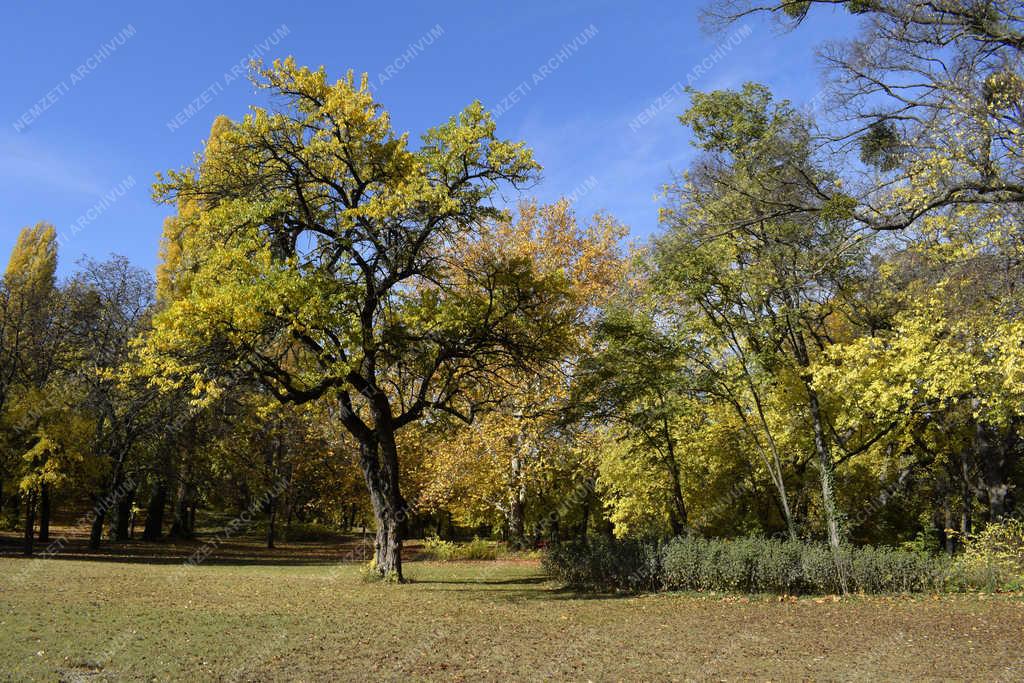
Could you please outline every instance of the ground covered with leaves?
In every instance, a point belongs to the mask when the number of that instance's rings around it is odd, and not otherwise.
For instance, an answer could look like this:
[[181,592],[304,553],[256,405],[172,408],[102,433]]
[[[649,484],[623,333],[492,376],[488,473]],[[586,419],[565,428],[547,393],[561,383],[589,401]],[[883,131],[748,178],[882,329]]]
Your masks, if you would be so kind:
[[113,555],[89,560],[0,558],[0,676],[4,680],[198,680],[479,679],[668,680],[707,679],[931,679],[1020,680],[1024,675],[1024,598],[1018,595],[972,595],[779,598],[714,594],[667,594],[624,596],[577,595],[544,577],[537,561],[433,562],[414,561],[407,564],[408,586],[365,582],[357,562],[338,563],[321,553],[308,553],[289,564],[207,563],[194,567]]

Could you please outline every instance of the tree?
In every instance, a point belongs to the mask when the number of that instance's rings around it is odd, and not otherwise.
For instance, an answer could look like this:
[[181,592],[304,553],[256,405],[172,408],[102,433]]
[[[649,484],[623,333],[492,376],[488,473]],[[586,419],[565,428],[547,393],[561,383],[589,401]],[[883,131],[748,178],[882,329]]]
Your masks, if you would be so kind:
[[[762,399],[757,397],[770,386],[789,393],[798,388],[804,396],[790,395],[805,418],[818,469],[826,534],[839,562],[840,520],[834,489],[833,437],[827,410],[814,383],[814,358],[831,344],[831,322],[840,293],[858,279],[864,248],[849,203],[815,189],[834,185],[836,178],[816,162],[810,143],[810,122],[785,102],[776,103],[765,88],[748,84],[743,90],[693,94],[693,105],[680,119],[693,128],[697,146],[706,153],[693,173],[669,191],[672,203],[662,214],[669,231],[655,246],[656,279],[668,301],[685,314],[706,347],[719,348],[718,373],[723,365],[735,367],[755,402],[750,417],[762,424],[771,447],[776,472],[781,467]],[[787,209],[794,205],[817,207],[812,213],[794,213]]]
[[[689,515],[683,492],[683,476],[675,426],[687,397],[696,390],[689,376],[684,354],[676,340],[659,327],[649,306],[644,306],[640,296],[627,297],[608,307],[597,328],[596,338],[598,350],[587,359],[576,387],[577,409],[581,409],[591,421],[615,426],[622,446],[610,450],[616,470],[610,473],[608,459],[603,462],[602,478],[607,485],[619,491],[618,500],[624,496],[621,476],[628,473],[630,479],[644,477],[641,506],[661,508],[667,517],[673,535],[679,535],[689,528]],[[667,477],[665,502],[659,506],[655,492],[659,487],[652,482]],[[630,463],[630,458],[643,463]]]
[[128,370],[133,340],[145,330],[151,321],[155,287],[152,277],[146,272],[134,267],[123,257],[114,257],[107,262],[83,261],[82,270],[68,283],[67,292],[73,323],[69,330],[75,371],[84,396],[83,405],[94,425],[91,446],[92,457],[100,464],[104,477],[93,497],[94,514],[89,545],[98,548],[107,514],[113,508],[116,514],[115,537],[119,540],[127,540],[129,516],[137,485],[130,470],[130,458],[142,448],[145,440],[156,427],[158,392]]
[[357,83],[352,75],[330,85],[323,69],[312,71],[287,60],[256,72],[256,82],[283,103],[276,111],[260,108],[224,132],[193,168],[171,173],[155,190],[161,200],[194,202],[195,215],[180,216],[187,253],[196,260],[189,293],[158,315],[148,348],[150,365],[172,386],[187,383],[200,395],[215,387],[215,370],[197,349],[227,350],[238,366],[258,378],[279,400],[298,404],[323,399],[337,405],[337,418],[359,444],[361,465],[377,523],[375,571],[401,579],[401,525],[409,510],[400,490],[397,432],[435,410],[469,419],[496,399],[492,390],[505,373],[529,372],[555,359],[568,334],[564,275],[537,275],[528,259],[508,257],[498,245],[486,239],[485,225],[503,215],[488,202],[501,182],[520,186],[536,177],[538,167],[524,145],[497,139],[492,118],[478,102],[423,136],[421,146],[410,150],[407,136],[393,133],[388,115],[374,102],[365,78]]
[[[56,234],[53,226],[40,222],[35,227],[22,230],[13,250],[4,276],[0,345],[0,417],[11,408],[9,401],[16,392],[23,402],[41,395],[55,367],[57,351],[57,336],[54,332],[57,253]],[[42,445],[46,438],[39,430],[40,417],[47,411],[44,405],[32,411],[24,405],[8,434],[7,460],[14,471],[23,473],[19,486],[24,495],[25,509],[25,553],[32,554],[36,511],[42,502],[42,529],[48,530],[50,507],[50,489],[54,478],[42,476],[39,470],[45,465],[48,448]],[[12,457],[22,462],[10,463]]]
[[839,428],[844,429],[863,421],[894,424],[893,434],[920,450],[950,484],[936,487],[937,506],[959,513],[948,515],[942,528],[957,529],[962,536],[971,533],[978,503],[988,521],[997,521],[1013,513],[1015,496],[1013,480],[1022,449],[1019,389],[1012,369],[1020,353],[1017,319],[1021,304],[1018,282],[1021,276],[1016,213],[1006,207],[953,207],[908,236],[900,250],[886,253],[886,268],[879,273],[880,286],[896,292],[900,303],[886,326],[830,349],[830,362],[822,366],[819,377],[822,387],[843,399]]
[[580,362],[590,349],[596,313],[616,290],[626,268],[619,244],[626,230],[609,216],[599,214],[587,223],[579,223],[568,202],[564,200],[542,207],[531,201],[521,202],[516,220],[498,225],[494,239],[506,253],[532,261],[538,273],[565,273],[570,285],[572,343],[563,349],[563,356],[548,371],[518,382],[509,374],[505,394],[493,411],[470,426],[430,426],[441,435],[420,437],[427,443],[423,467],[430,473],[421,491],[434,508],[443,505],[464,524],[486,524],[503,528],[511,544],[522,544],[526,541],[528,504],[541,485],[541,470],[554,470],[572,477],[585,467],[573,459],[579,428],[563,418],[572,410],[572,385],[576,380]]

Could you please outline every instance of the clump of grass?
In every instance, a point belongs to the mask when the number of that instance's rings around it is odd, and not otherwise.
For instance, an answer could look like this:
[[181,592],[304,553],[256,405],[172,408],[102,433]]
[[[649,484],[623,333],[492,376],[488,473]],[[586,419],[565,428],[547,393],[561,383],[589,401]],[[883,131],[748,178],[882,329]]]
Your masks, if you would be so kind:
[[358,571],[359,580],[363,583],[382,583],[395,584],[399,583],[398,573],[393,570],[383,575],[377,571],[375,559],[371,559],[369,562],[361,566]]

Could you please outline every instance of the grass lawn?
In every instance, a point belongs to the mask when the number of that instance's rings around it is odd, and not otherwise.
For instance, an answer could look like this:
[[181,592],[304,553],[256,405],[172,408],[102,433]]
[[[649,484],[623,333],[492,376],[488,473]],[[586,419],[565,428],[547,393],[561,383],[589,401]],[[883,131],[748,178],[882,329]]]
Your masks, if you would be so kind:
[[408,562],[409,585],[364,584],[356,564],[251,565],[210,563],[184,570],[178,563],[65,559],[30,560],[4,556],[0,561],[0,673],[2,680],[204,680],[487,679],[660,680],[954,678],[992,681],[1024,679],[1024,601],[1020,596],[856,597],[848,599],[673,595],[595,597],[570,594],[547,582],[535,561],[456,563]]

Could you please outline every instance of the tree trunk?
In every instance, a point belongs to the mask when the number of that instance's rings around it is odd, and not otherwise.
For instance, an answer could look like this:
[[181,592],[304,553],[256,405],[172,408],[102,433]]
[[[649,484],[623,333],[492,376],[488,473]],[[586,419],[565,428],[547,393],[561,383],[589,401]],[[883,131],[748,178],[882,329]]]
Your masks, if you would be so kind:
[[39,541],[44,543],[49,542],[49,530],[51,515],[51,501],[49,484],[43,483],[41,487],[40,504]]
[[956,549],[956,540],[954,536],[950,531],[952,529],[953,519],[952,511],[948,497],[944,496],[943,501],[943,511],[944,525],[941,533],[941,537],[944,549],[947,555],[954,556]]
[[179,538],[186,539],[193,537],[193,528],[192,524],[193,518],[190,513],[192,494],[192,487],[184,477],[179,484],[174,507],[174,515],[169,535],[174,538]]
[[825,520],[828,541],[832,551],[841,590],[844,595],[848,593],[846,570],[841,555],[841,540],[837,507],[834,494],[834,467],[824,427],[824,421],[818,396],[812,385],[813,378],[809,370],[810,358],[802,332],[792,329],[792,335],[796,360],[803,369],[802,378],[807,392],[814,439],[814,446],[817,459]]
[[103,528],[107,515],[108,510],[119,501],[115,498],[120,494],[125,482],[123,467],[125,454],[121,453],[113,457],[113,470],[109,487],[106,491],[102,491],[96,498],[93,512],[95,516],[93,520],[90,535],[89,548],[94,550],[99,548],[102,540]]
[[667,452],[666,465],[670,475],[672,490],[672,498],[673,508],[670,514],[670,520],[673,536],[682,535],[688,527],[688,513],[682,493],[682,487],[679,467],[675,453],[675,443],[670,431],[664,408],[662,414],[662,423]]
[[23,551],[24,555],[31,556],[34,551],[34,532],[36,508],[36,495],[34,491],[26,495],[25,506],[25,522]]
[[975,443],[975,454],[980,467],[980,484],[989,507],[988,522],[997,522],[1013,513],[1012,485],[1013,455],[1016,451],[1019,440],[1017,426],[1012,424],[1002,435],[996,429],[978,420],[976,424]]
[[106,518],[106,509],[98,505],[94,511],[95,515],[92,522],[90,533],[89,548],[94,550],[99,548],[102,541],[103,529]]
[[823,504],[828,540],[832,550],[841,589],[844,595],[848,593],[846,570],[841,558],[841,542],[838,518],[838,513],[833,490],[834,478],[832,458],[824,432],[818,396],[808,383],[807,387],[814,434],[814,443],[818,461]]
[[[292,494],[290,490],[286,501],[286,523],[285,534],[286,538],[290,531],[292,526],[293,519],[295,515],[295,508]],[[299,522],[305,522],[301,518]]]
[[512,458],[510,483],[508,524],[509,532],[509,542],[512,547],[522,547],[525,541],[525,498],[526,494],[522,471],[524,463],[518,454]]
[[275,526],[277,513],[276,496],[272,496],[267,503],[267,530],[266,545],[267,549],[275,549],[275,544],[276,529]]
[[961,542],[965,542],[972,529],[972,515],[973,497],[970,480],[970,457],[966,448],[960,452],[960,506],[961,510],[960,519],[960,526]]
[[352,533],[356,520],[357,507],[356,504],[349,504],[347,513],[345,517],[344,525],[346,534]]
[[586,492],[581,502],[581,518],[580,523],[577,529],[576,536],[583,544],[587,544],[591,513],[594,486],[594,482],[592,479],[587,482],[587,487]]
[[[361,443],[361,465],[369,493],[376,523],[375,554],[374,569],[382,577],[393,577],[400,582],[404,581],[401,559],[402,537],[402,524],[407,514],[399,491],[397,451],[393,433],[378,427],[370,438]],[[378,415],[377,425],[382,421]]]
[[[104,525],[107,519],[107,513],[110,506],[110,499],[102,494],[97,496],[94,511],[95,516],[93,520],[90,533],[89,548],[94,550],[99,548],[102,541]],[[110,491],[117,490],[115,485]],[[115,482],[119,479],[119,474]]]
[[115,541],[120,542],[125,542],[129,540],[132,509],[134,502],[134,488],[119,498],[116,504],[116,514],[114,534]]
[[161,538],[167,495],[167,487],[166,482],[162,480],[158,480],[154,485],[147,508],[145,524],[142,537],[144,541],[157,541]]

